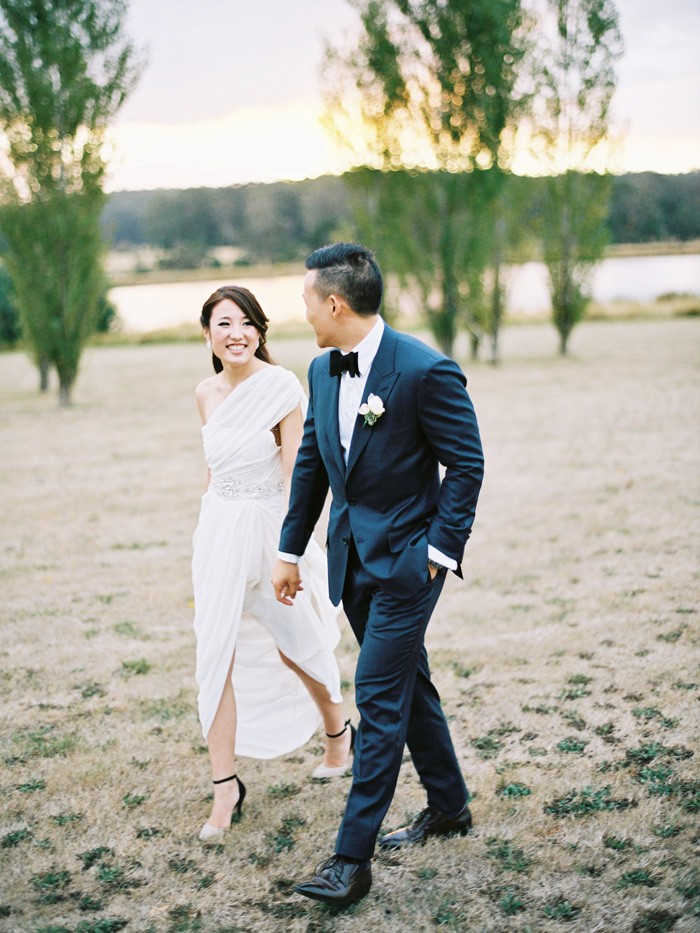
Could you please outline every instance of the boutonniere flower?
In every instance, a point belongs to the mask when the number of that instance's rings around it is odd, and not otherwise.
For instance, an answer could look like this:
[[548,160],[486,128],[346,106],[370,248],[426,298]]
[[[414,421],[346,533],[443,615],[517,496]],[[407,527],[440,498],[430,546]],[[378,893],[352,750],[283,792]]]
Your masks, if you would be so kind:
[[358,410],[358,414],[363,416],[364,419],[363,426],[373,426],[385,411],[384,405],[380,397],[373,394],[369,394],[367,402],[362,404]]

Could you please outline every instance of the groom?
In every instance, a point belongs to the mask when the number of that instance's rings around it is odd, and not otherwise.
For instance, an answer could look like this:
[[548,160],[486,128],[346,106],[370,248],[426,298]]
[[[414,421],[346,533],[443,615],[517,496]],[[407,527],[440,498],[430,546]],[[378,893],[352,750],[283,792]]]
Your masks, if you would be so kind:
[[[383,849],[397,849],[429,837],[467,832],[471,825],[467,791],[436,690],[431,681],[423,638],[449,569],[461,577],[460,562],[473,521],[483,473],[483,456],[475,414],[460,367],[416,339],[394,331],[378,316],[384,283],[371,251],[357,244],[340,243],[319,248],[308,257],[304,291],[306,314],[320,347],[338,348],[313,360],[309,372],[309,408],[293,475],[289,509],[281,532],[280,553],[272,578],[278,600],[289,605],[302,585],[297,566],[323,508],[329,485],[332,495],[327,541],[330,597],[335,606],[341,601],[360,646],[355,681],[357,707],[360,713],[351,786],[336,844],[336,854],[321,865],[313,879],[294,887],[298,893],[342,908],[366,896],[371,886],[371,860],[380,826],[394,795],[405,743],[427,794],[427,807],[414,823],[380,839]],[[439,463],[446,468],[440,480]]]

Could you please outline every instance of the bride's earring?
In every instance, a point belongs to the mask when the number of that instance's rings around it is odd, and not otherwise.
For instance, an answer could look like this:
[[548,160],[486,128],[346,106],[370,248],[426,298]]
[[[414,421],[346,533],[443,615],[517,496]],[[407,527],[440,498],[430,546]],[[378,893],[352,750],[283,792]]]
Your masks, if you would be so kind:
[[207,341],[206,345],[207,349],[212,349],[212,345],[211,340],[207,340]]

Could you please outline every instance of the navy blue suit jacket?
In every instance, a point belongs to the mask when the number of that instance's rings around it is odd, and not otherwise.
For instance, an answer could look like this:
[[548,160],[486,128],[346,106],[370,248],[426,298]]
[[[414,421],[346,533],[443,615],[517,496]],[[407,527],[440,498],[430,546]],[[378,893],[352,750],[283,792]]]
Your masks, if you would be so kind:
[[[327,543],[330,599],[336,606],[341,600],[346,571],[349,541],[352,537],[365,570],[388,592],[404,596],[428,581],[428,543],[457,562],[459,576],[464,547],[470,533],[483,474],[483,455],[475,413],[466,388],[466,379],[458,365],[416,339],[386,327],[368,377],[363,402],[371,392],[381,398],[385,411],[373,426],[364,426],[362,415],[357,417],[346,467],[339,436],[338,409],[340,377],[330,377],[328,352],[313,360],[309,370],[309,405],[302,441],[293,473],[289,509],[281,531],[280,551],[302,555],[323,508],[330,485],[332,494]],[[440,480],[439,464],[445,468],[444,479]]]

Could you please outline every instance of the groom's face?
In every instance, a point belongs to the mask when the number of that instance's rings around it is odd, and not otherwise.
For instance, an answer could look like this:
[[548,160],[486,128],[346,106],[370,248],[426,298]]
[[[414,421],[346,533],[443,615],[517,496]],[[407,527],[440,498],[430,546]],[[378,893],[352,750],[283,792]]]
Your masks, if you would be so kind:
[[337,324],[335,310],[335,302],[332,295],[324,299],[315,288],[315,281],[318,273],[316,269],[308,271],[304,283],[303,297],[306,307],[306,317],[315,333],[318,346],[322,348],[337,346]]

